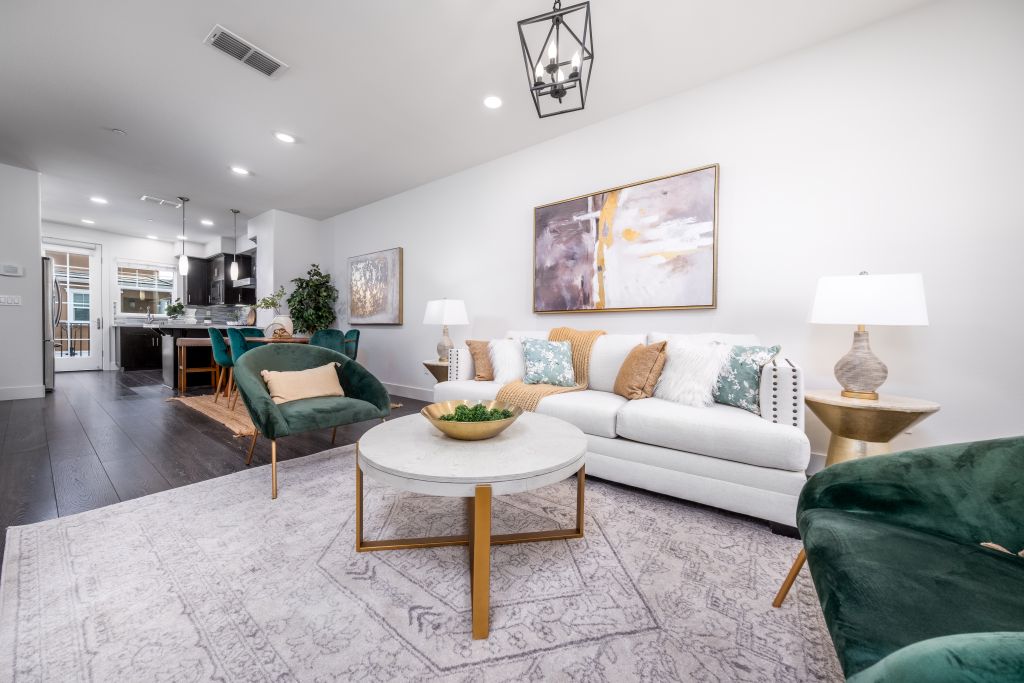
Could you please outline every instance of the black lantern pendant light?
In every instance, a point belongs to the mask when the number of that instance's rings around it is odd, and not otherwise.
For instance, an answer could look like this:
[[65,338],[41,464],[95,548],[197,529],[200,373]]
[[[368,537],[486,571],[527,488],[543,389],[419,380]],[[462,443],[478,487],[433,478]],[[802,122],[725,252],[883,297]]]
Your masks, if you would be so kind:
[[239,270],[237,259],[237,216],[240,210],[232,209],[234,225],[233,228],[233,253],[232,262],[229,269],[229,276],[232,281],[238,280]]
[[585,107],[594,56],[589,2],[584,2],[562,9],[560,0],[556,0],[551,12],[517,22],[532,97],[539,117],[543,118],[554,115],[581,110]]
[[179,274],[183,276],[187,276],[189,269],[189,264],[188,259],[185,253],[185,239],[186,235],[185,210],[185,204],[189,201],[189,197],[180,196],[177,198],[181,201],[182,213],[182,230],[181,234],[182,252],[179,258],[178,265]]

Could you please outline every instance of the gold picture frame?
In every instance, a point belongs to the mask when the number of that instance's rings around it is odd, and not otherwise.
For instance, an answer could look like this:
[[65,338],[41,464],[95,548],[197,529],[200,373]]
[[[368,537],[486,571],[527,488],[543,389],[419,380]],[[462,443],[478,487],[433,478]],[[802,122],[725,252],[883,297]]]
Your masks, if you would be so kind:
[[[711,309],[717,308],[718,206],[720,166],[716,163],[540,205],[534,208],[533,255],[533,312],[541,314]],[[607,278],[613,268],[608,259],[614,249],[615,278]],[[656,303],[664,296],[669,303]]]

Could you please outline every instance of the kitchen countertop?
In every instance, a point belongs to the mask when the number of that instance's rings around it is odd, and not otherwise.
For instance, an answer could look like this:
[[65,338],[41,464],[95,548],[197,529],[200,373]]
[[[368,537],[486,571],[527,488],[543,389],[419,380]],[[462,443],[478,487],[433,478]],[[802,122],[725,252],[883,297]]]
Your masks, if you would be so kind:
[[206,329],[210,328],[225,329],[232,327],[246,327],[241,324],[229,325],[221,323],[215,324],[211,323],[207,324],[203,323],[187,323],[174,320],[159,320],[151,322],[146,322],[144,318],[137,320],[117,320],[111,325],[114,327],[141,327],[151,329]]

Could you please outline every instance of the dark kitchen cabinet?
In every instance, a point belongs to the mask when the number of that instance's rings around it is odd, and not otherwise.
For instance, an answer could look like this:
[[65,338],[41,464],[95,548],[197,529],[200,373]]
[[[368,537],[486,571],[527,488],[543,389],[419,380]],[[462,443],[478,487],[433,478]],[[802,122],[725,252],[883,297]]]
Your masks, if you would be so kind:
[[226,275],[225,270],[225,255],[221,254],[208,260],[209,298],[208,303],[211,305],[221,305],[226,303],[227,286],[225,280]]
[[210,297],[209,268],[208,262],[204,259],[189,256],[189,269],[186,279],[186,299],[184,303],[188,306],[208,306]]
[[[232,280],[226,278],[225,283],[225,304],[245,304],[252,305],[256,304],[255,287],[242,287],[236,288],[232,286]],[[254,277],[253,266],[253,258],[248,255],[237,255],[238,269],[238,280],[250,279]],[[233,258],[230,254],[225,257],[225,264],[229,269]]]
[[125,371],[162,368],[160,332],[150,328],[122,326],[118,328],[118,333],[116,339],[116,364]]

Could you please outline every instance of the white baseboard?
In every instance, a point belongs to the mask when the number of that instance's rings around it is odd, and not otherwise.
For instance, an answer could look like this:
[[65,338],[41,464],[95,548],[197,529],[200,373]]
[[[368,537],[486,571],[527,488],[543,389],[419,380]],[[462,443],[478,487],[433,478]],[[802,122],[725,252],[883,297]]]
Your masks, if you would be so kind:
[[433,401],[433,390],[390,383],[382,382],[383,385],[389,393],[395,396],[411,398],[426,401]]
[[0,387],[0,400],[13,400],[35,398],[41,398],[45,396],[45,387],[41,384],[39,385],[4,387]]

